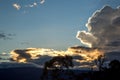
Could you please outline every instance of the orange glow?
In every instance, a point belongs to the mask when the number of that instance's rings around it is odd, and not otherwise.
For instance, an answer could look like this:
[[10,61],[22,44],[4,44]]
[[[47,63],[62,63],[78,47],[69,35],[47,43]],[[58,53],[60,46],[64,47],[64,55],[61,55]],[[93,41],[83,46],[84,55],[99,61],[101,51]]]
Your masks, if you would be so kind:
[[17,61],[21,63],[26,63],[26,59],[24,58],[20,59]]
[[10,53],[13,60],[17,61],[17,56],[18,58],[19,54],[16,54],[14,51],[10,51],[12,52]]
[[83,57],[85,61],[90,62],[98,58],[99,55],[103,55],[103,51],[101,50],[89,48],[88,49],[80,48],[68,48],[68,51],[67,52],[72,54],[73,55],[78,55]]
[[[23,53],[18,53],[17,54],[14,50],[10,52],[12,59],[18,62],[26,62],[28,60],[33,59],[37,59],[41,57],[39,56],[47,55],[52,57],[55,56],[60,56],[58,55],[63,56],[65,55],[65,51],[58,51],[51,49],[37,48],[26,48],[28,49],[24,49]],[[25,58],[27,57],[23,55],[28,55],[31,57],[27,58],[29,57]],[[22,52],[22,50],[20,51]]]
[[66,51],[59,51],[52,49],[37,48],[29,48],[25,49],[25,53],[21,53],[24,54],[26,54],[27,56],[27,54],[31,56],[29,57],[27,57],[27,58],[23,56],[20,56],[22,55],[14,52],[16,51],[11,51],[12,59],[18,62],[25,62],[31,59],[31,60],[34,59],[40,58],[41,56],[46,55],[53,57],[54,56],[63,56],[68,55],[72,56],[77,55],[82,57],[84,59],[80,60],[76,60],[74,61],[81,62],[91,62],[96,59],[97,59],[99,55],[103,55],[103,51],[96,49],[91,48],[77,47],[71,47],[73,48],[68,48],[68,50]]

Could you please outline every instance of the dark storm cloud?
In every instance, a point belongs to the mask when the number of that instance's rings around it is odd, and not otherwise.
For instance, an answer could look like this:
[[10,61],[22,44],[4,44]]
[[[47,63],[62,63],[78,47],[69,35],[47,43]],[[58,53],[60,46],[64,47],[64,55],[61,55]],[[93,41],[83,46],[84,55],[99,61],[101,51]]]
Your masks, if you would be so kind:
[[114,9],[109,6],[106,6],[101,9],[96,11],[89,19],[86,25],[88,29],[88,31],[79,31],[76,37],[84,44],[85,44],[91,47],[98,47],[100,48],[112,50],[111,48],[114,48],[116,50],[118,49],[119,51],[120,47],[120,7],[116,8],[117,9]]

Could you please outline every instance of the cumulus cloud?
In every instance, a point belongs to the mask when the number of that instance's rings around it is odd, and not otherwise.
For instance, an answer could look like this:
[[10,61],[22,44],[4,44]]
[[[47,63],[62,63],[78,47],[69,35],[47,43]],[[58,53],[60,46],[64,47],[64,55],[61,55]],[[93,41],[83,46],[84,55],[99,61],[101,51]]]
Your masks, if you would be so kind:
[[14,2],[13,7],[18,10],[22,7],[18,4],[16,3],[15,3]]
[[89,43],[97,43],[97,38],[90,33],[85,31],[78,31],[77,36],[78,40],[80,37],[81,42],[84,44],[89,45],[87,46],[91,47],[93,46]]
[[120,31],[119,33],[120,29],[120,9],[119,7],[115,9],[114,9],[109,6],[104,6],[102,9],[98,10],[94,13],[93,14],[89,19],[86,25],[88,29],[88,31],[80,31],[78,32],[76,37],[84,44],[92,47],[97,47],[106,49],[111,50],[116,50],[120,49]]

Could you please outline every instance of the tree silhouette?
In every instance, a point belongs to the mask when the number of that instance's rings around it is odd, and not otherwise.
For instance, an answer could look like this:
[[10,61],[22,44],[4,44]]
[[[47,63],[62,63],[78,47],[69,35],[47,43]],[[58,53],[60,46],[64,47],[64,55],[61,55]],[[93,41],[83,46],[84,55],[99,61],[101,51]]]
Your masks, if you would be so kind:
[[100,55],[97,57],[98,58],[94,60],[95,64],[98,68],[99,71],[102,71],[104,69],[103,66],[103,65],[105,61],[105,55]]
[[[42,76],[42,80],[46,77],[48,77],[48,70],[51,69],[52,69],[53,73],[51,74],[54,75],[55,78],[57,78],[58,72],[62,70],[63,68],[70,69],[68,68],[73,67],[73,65],[72,58],[73,60],[72,56],[66,55],[64,56],[56,56],[54,57],[50,60],[44,63],[44,67]],[[56,76],[55,77],[55,75],[56,75]]]
[[120,71],[120,62],[119,61],[115,59],[116,60],[112,60],[109,64],[110,69],[113,71],[113,70],[116,71]]

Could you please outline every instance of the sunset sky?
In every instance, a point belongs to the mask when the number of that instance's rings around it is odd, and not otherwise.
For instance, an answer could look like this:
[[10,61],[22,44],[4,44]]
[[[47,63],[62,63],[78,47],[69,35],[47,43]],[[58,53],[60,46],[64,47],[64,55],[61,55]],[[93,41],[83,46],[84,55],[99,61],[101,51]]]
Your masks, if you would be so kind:
[[113,8],[117,8],[120,4],[120,0],[40,0],[0,0],[0,53],[4,53],[2,52],[8,53],[12,50],[22,48],[22,49],[27,48],[33,47],[34,48],[48,48],[60,50],[65,50],[69,47],[76,45],[80,45],[83,46],[83,45],[76,37],[78,31],[82,31],[83,30],[88,31],[87,27],[85,26],[88,21],[88,18],[92,16],[92,15],[96,10],[100,9],[106,5],[108,5],[112,7]]

